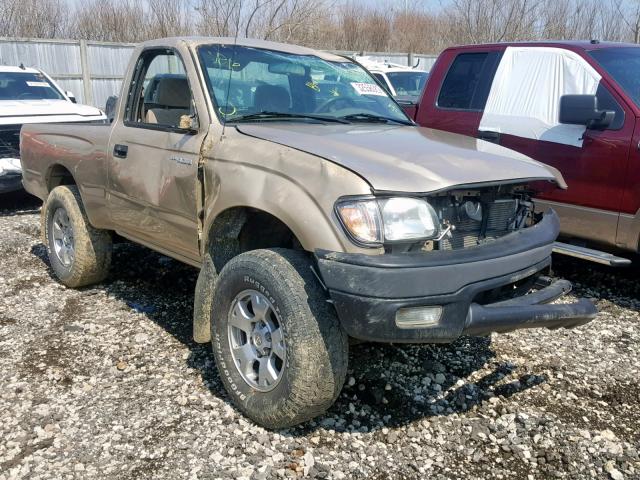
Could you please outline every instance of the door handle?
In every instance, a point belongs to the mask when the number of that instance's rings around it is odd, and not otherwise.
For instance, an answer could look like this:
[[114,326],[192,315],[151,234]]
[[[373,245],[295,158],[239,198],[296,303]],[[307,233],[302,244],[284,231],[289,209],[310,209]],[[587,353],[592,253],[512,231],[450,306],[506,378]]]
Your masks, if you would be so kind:
[[113,154],[116,157],[121,158],[125,158],[127,157],[128,149],[128,145],[116,144],[114,147]]
[[479,131],[478,134],[478,138],[482,140],[488,141],[496,144],[500,142],[500,134],[499,132],[487,131]]

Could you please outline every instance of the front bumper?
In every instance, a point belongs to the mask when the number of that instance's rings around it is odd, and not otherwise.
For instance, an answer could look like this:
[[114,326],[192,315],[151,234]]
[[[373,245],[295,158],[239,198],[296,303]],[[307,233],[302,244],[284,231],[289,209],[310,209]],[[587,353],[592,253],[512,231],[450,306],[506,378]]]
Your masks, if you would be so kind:
[[16,191],[23,189],[22,181],[22,177],[21,173],[12,173],[14,172],[0,175],[0,194]]
[[[541,272],[550,267],[552,249],[559,230],[558,216],[550,210],[538,224],[483,245],[465,249],[401,254],[370,255],[338,253],[318,250],[316,254],[319,276],[326,287],[343,326],[349,335],[362,340],[389,342],[450,342],[462,335],[483,335],[529,327],[570,328],[592,320],[597,312],[592,302],[583,298],[572,304],[550,305],[545,304],[570,291],[570,282],[562,281],[541,285],[539,279]],[[441,307],[441,315],[437,324],[422,328],[399,328],[396,323],[396,313],[401,309],[426,306]],[[535,293],[524,295],[533,286],[544,287]],[[515,292],[520,292],[518,296],[511,298]]]
[[[18,158],[6,158],[0,156],[0,193],[7,193],[23,189],[22,180],[22,175],[20,161]],[[2,145],[1,134],[0,137],[0,155],[4,153],[2,150],[3,146]]]

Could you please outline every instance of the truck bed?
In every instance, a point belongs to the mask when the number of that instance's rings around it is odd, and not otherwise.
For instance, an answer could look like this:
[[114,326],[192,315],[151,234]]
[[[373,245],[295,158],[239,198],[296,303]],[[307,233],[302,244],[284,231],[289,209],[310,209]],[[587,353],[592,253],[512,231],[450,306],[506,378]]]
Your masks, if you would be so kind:
[[22,127],[20,137],[20,147],[24,186],[27,191],[43,200],[55,186],[67,183],[76,183],[79,187],[87,212],[91,212],[90,221],[97,228],[101,223],[96,216],[105,206],[105,189],[107,182],[106,165],[105,161],[111,128],[109,124],[88,123],[84,124],[76,124],[29,124]]

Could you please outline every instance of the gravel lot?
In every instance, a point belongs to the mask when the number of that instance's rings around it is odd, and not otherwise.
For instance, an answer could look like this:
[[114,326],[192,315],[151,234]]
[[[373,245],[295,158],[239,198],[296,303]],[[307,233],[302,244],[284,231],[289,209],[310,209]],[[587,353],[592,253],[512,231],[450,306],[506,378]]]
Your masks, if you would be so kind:
[[523,331],[484,339],[466,338],[447,346],[362,345],[351,348],[351,370],[341,397],[327,415],[294,429],[271,433],[248,422],[230,406],[215,368],[209,346],[192,343],[190,326],[196,270],[132,244],[120,244],[115,248],[113,273],[105,284],[79,291],[66,289],[52,279],[45,250],[39,239],[39,203],[23,195],[0,196],[0,480],[19,478],[166,478],[357,478],[398,479],[421,478],[640,478],[640,347],[640,289],[637,269],[616,271],[558,258],[555,272],[576,282],[577,294],[596,298],[601,312],[594,322],[572,331]]

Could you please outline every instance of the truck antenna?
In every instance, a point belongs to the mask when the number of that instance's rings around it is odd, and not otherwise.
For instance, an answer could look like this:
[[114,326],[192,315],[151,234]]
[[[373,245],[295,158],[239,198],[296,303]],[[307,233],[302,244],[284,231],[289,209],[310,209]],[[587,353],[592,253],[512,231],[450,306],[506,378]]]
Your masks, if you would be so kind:
[[230,86],[233,70],[233,66],[235,61],[237,42],[239,31],[240,16],[242,9],[242,0],[240,0],[238,4],[238,9],[236,21],[236,26],[234,40],[232,57],[228,61],[229,74],[228,78],[226,96],[226,104],[222,115],[224,118],[222,132],[222,138],[225,134],[226,124],[226,116],[229,109]]

